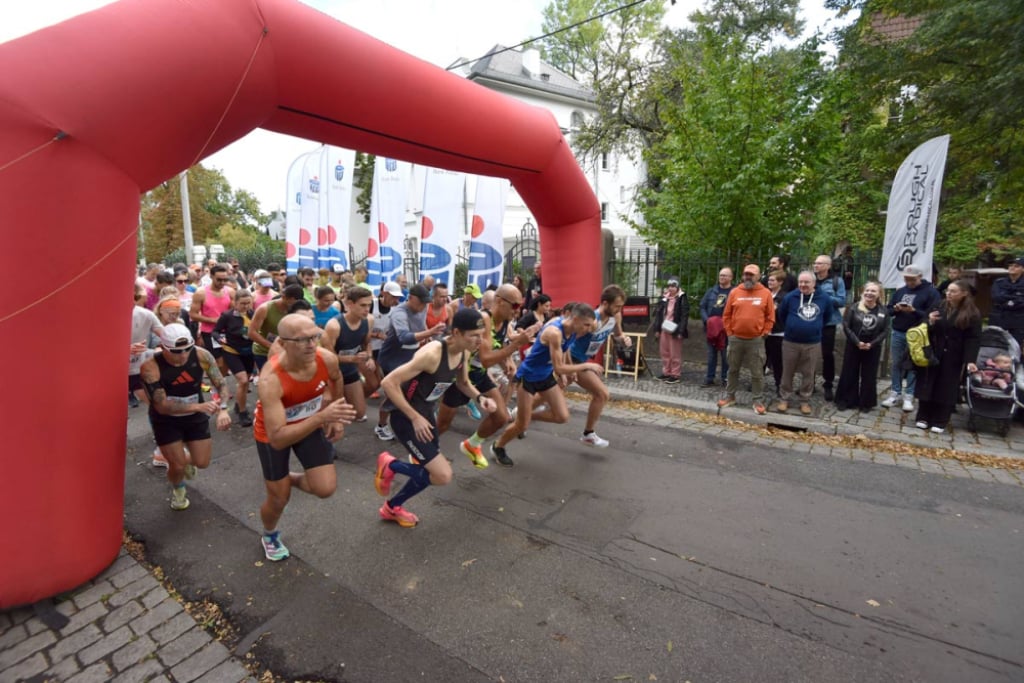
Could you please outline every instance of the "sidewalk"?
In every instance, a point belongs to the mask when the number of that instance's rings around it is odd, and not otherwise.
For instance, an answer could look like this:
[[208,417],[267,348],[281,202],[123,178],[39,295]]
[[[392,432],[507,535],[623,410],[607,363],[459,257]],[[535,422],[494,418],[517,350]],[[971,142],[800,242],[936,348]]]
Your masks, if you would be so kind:
[[161,681],[216,683],[234,683],[254,680],[236,658],[197,623],[144,566],[122,549],[114,563],[92,581],[53,601],[42,601],[43,610],[24,607],[0,613],[0,680],[12,683],[18,681],[58,681],[66,683]]
[[[659,373],[660,364],[656,356],[648,359],[652,370],[635,383],[631,376],[618,376],[612,373],[606,378],[613,399],[647,402],[714,415],[753,425],[778,427],[784,430],[843,436],[857,436],[898,442],[921,448],[946,449],[992,457],[1024,459],[1024,425],[1015,420],[1005,438],[998,435],[992,421],[980,420],[978,433],[967,430],[968,410],[966,405],[958,405],[945,434],[936,434],[916,428],[914,424],[914,412],[905,413],[899,408],[877,408],[865,414],[855,410],[837,411],[834,404],[824,401],[819,380],[811,399],[812,415],[805,417],[792,407],[786,415],[774,411],[774,402],[768,403],[768,411],[764,416],[753,413],[749,379],[742,373],[736,405],[720,410],[716,404],[725,394],[723,385],[701,388],[705,372],[704,363],[684,361],[680,384],[666,384],[653,378]],[[878,383],[879,397],[888,396],[889,385],[886,380]],[[765,387],[772,386],[771,378],[765,377]]]

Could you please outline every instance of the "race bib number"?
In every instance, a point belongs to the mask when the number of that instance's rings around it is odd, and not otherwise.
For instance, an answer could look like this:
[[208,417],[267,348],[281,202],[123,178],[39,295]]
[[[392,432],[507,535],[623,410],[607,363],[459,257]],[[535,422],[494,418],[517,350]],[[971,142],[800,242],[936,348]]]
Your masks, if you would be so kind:
[[166,396],[166,402],[184,405],[193,404],[198,404],[200,401],[199,393],[187,396]]
[[453,383],[454,382],[448,382],[446,383],[437,383],[431,393],[424,399],[428,402],[432,402],[438,400]]
[[591,341],[588,346],[586,353],[586,355],[588,358],[592,357],[598,353],[601,349],[604,343],[604,340],[598,340],[596,341]]
[[339,355],[348,356],[354,356],[362,351],[362,346],[358,346],[350,349],[343,349],[338,352]]
[[322,403],[322,396],[318,396],[305,402],[292,406],[286,408],[286,423],[293,423],[306,419],[319,411]]

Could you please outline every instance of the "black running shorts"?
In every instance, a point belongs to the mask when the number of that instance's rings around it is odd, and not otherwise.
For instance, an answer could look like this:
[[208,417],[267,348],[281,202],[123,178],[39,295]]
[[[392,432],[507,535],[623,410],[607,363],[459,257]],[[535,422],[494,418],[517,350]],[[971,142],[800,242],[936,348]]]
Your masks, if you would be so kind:
[[278,481],[288,476],[289,472],[289,456],[292,450],[305,470],[320,466],[332,464],[334,456],[333,446],[326,437],[322,429],[317,429],[302,440],[284,449],[279,450],[274,448],[268,443],[257,441],[256,443],[265,481]]

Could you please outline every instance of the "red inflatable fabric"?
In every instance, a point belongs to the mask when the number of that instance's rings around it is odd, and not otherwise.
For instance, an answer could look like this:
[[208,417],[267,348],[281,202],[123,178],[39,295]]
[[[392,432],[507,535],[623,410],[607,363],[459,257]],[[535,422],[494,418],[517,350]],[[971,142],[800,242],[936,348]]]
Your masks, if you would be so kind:
[[122,525],[128,342],[139,195],[258,127],[437,167],[509,178],[535,216],[541,233],[546,288],[556,300],[596,300],[600,287],[600,220],[597,202],[550,113],[498,95],[390,47],[308,7],[288,0],[222,0],[200,3],[183,0],[124,0],[0,46],[0,217],[13,288],[0,301],[0,339],[9,363],[0,408],[6,430],[0,501],[9,524],[4,538],[11,551],[0,566],[0,608],[33,602],[79,585],[107,567],[118,551]]

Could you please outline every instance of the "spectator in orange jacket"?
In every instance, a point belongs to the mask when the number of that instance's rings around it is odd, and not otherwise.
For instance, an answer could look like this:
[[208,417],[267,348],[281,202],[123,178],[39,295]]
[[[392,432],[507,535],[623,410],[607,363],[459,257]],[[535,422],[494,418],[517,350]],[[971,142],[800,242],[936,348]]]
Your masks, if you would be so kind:
[[718,403],[720,409],[735,404],[740,372],[743,367],[747,368],[751,377],[753,400],[753,410],[760,415],[767,412],[763,396],[764,382],[765,348],[763,338],[771,332],[775,318],[774,304],[771,292],[759,282],[760,270],[757,265],[751,264],[744,267],[740,285],[730,292],[723,313],[723,321],[728,340],[727,354],[729,368],[727,378],[726,394]]

